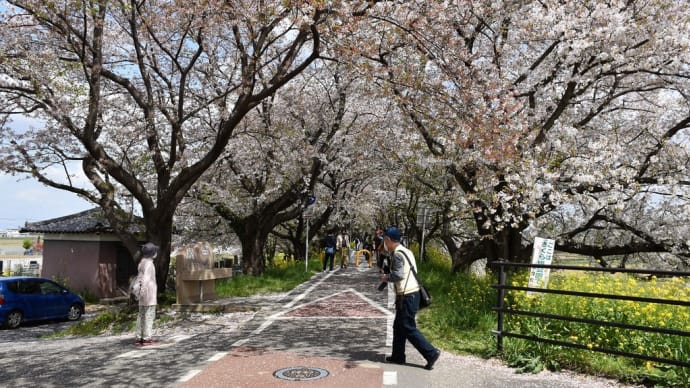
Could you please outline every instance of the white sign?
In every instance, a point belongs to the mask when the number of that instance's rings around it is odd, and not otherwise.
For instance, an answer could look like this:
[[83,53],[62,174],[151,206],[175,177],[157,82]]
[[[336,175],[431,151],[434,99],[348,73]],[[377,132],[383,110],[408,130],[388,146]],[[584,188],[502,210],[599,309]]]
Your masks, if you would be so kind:
[[[532,264],[546,265],[550,265],[552,261],[555,245],[555,240],[536,237],[535,239],[532,258]],[[546,268],[531,268],[528,287],[532,287],[547,288],[550,269]],[[534,292],[527,292],[527,296],[531,296]]]

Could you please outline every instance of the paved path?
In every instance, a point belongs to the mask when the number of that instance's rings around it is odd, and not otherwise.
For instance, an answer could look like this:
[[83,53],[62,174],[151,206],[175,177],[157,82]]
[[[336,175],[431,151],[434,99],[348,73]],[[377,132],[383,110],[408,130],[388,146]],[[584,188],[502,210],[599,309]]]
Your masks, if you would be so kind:
[[[160,345],[142,349],[133,347],[133,333],[52,339],[40,338],[41,334],[75,324],[70,322],[32,324],[15,330],[0,330],[0,387],[253,387],[353,387],[357,388],[410,387],[414,388],[473,387],[565,387],[620,387],[611,381],[564,373],[516,374],[496,361],[443,353],[433,372],[423,369],[424,359],[409,345],[406,365],[383,364],[383,357],[390,352],[393,313],[392,298],[387,292],[377,292],[378,275],[374,269],[350,267],[346,269],[319,274],[289,293],[246,298],[234,298],[220,302],[233,304],[235,309],[253,307],[253,311],[223,314],[193,314],[180,320],[168,321],[161,315],[155,332]],[[319,377],[324,376],[316,380],[294,380]],[[279,379],[276,374],[293,380]]]
[[[424,360],[409,343],[407,350],[408,365],[385,364],[382,359],[389,353],[392,340],[393,296],[391,291],[377,291],[379,276],[376,271],[365,267],[350,268],[319,274],[273,305],[264,307],[247,326],[241,339],[232,344],[228,352],[199,370],[193,371],[181,379],[181,386],[186,387],[413,387],[569,387],[611,387],[619,385],[609,381],[583,378],[575,375],[550,373],[519,375],[497,362],[443,354],[433,371],[423,370]],[[276,374],[283,377],[301,379],[296,381],[280,379]]]

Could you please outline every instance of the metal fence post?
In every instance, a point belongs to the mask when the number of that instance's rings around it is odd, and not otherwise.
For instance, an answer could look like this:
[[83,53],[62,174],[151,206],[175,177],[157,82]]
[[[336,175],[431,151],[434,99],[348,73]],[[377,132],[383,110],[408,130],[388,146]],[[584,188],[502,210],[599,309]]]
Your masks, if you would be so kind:
[[501,353],[503,349],[503,336],[504,304],[505,292],[506,276],[505,267],[502,259],[499,259],[498,266],[499,264],[499,277],[497,309],[497,332],[496,330],[497,338],[497,352]]

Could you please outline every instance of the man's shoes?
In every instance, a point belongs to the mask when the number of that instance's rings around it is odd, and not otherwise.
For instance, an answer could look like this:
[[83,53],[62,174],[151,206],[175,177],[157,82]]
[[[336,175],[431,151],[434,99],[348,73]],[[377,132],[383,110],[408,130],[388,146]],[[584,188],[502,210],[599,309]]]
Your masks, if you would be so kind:
[[155,341],[151,340],[143,340],[141,344],[142,347],[148,346],[152,346],[158,344]]
[[438,350],[436,350],[436,351],[428,360],[427,358],[427,363],[424,368],[428,370],[432,370],[434,365],[439,358],[441,354],[442,353]]
[[134,344],[134,345],[138,347],[142,346],[143,341],[139,339],[137,339]]
[[401,360],[395,359],[391,356],[386,356],[385,358],[385,362],[387,363],[398,364],[402,365],[405,364],[405,360]]

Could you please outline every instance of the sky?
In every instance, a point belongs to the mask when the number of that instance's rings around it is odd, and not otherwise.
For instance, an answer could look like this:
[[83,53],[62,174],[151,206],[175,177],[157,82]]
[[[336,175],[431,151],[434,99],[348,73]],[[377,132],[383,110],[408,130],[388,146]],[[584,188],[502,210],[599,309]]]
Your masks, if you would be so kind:
[[26,222],[35,222],[65,216],[95,207],[95,205],[80,198],[74,194],[45,186],[34,180],[12,176],[0,173],[0,230],[21,228]]
[[[34,179],[23,176],[13,176],[0,172],[0,230],[21,228],[27,222],[41,221],[73,214],[96,207],[95,205],[82,199],[75,194],[43,185]],[[25,128],[42,126],[42,122],[36,119],[22,116],[14,116],[9,124],[12,129],[21,131]],[[80,187],[88,187],[88,180],[80,170],[79,165],[70,166],[73,182]],[[64,182],[64,171],[57,167],[50,167],[43,172],[48,176],[59,182]]]

